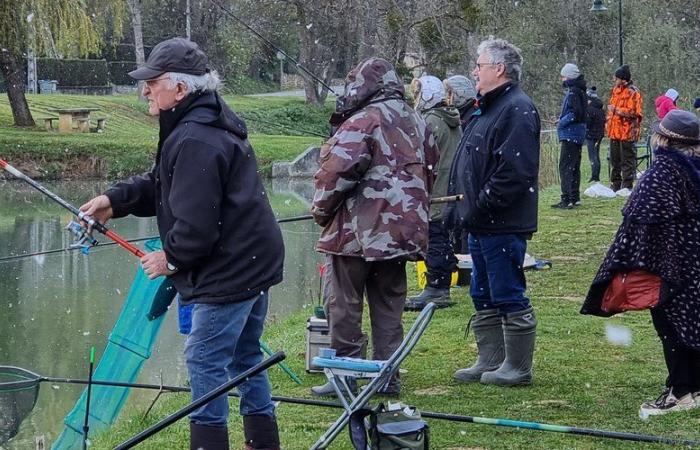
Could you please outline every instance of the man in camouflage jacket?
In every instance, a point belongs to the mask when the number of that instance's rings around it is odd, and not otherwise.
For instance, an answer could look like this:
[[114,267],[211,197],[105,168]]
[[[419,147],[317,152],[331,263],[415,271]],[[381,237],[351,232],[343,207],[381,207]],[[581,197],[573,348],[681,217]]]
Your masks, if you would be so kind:
[[[361,357],[368,339],[361,329],[363,297],[366,291],[372,324],[373,359],[386,360],[403,340],[402,313],[407,291],[405,267],[406,260],[425,250],[428,242],[429,196],[438,156],[437,146],[424,121],[405,102],[403,85],[391,64],[383,59],[371,58],[362,62],[348,74],[339,112],[334,117],[342,122],[333,137],[324,144],[321,150],[321,167],[315,175],[315,192],[312,211],[315,221],[324,228],[317,245],[317,251],[327,254],[330,267],[328,280],[332,294],[327,303],[332,348],[336,350],[338,356]],[[313,388],[316,395],[328,395],[334,393],[329,385]],[[385,393],[398,394],[399,388],[398,380],[392,380]]]

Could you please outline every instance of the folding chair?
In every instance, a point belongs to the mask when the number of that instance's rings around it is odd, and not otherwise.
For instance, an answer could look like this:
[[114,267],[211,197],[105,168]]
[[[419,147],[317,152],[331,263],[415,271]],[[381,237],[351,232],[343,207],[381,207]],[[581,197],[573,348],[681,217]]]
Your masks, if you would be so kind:
[[[413,324],[400,345],[390,358],[384,361],[368,360],[341,357],[333,358],[313,357],[313,364],[323,368],[325,374],[335,391],[344,408],[343,412],[340,416],[328,429],[311,448],[311,450],[326,449],[348,423],[352,414],[365,406],[379,389],[386,385],[399,368],[404,359],[410,354],[424,332],[432,317],[436,305],[432,302],[427,304]],[[358,395],[353,395],[345,377],[366,378],[371,379],[370,383],[365,386]]]

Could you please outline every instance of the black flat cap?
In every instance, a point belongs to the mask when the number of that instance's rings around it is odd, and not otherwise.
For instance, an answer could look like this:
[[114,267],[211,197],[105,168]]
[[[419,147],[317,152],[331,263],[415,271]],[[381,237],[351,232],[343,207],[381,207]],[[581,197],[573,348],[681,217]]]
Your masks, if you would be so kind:
[[129,76],[137,80],[148,80],[156,78],[167,72],[172,72],[183,73],[193,75],[202,75],[209,72],[208,63],[208,58],[196,43],[183,38],[173,38],[161,42],[154,47],[148,57],[145,65],[133,71],[129,72]]
[[657,133],[672,140],[692,144],[696,144],[700,143],[700,122],[694,113],[683,110],[678,109],[670,111],[660,122],[652,123],[652,129]]

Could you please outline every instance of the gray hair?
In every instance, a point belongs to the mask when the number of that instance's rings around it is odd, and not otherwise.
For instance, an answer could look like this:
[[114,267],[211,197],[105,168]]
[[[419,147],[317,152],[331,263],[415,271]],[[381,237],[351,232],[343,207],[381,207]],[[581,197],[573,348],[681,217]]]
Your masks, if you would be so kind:
[[187,93],[191,93],[199,91],[216,91],[221,83],[218,73],[213,70],[202,75],[195,75],[173,72],[168,72],[170,86],[174,87],[179,83],[183,83],[187,89]]
[[522,68],[523,60],[520,49],[507,41],[503,39],[495,39],[491,38],[480,43],[477,49],[477,54],[480,55],[486,53],[490,56],[490,62],[495,64],[500,63],[504,65],[506,77],[514,81],[520,81],[522,74]]

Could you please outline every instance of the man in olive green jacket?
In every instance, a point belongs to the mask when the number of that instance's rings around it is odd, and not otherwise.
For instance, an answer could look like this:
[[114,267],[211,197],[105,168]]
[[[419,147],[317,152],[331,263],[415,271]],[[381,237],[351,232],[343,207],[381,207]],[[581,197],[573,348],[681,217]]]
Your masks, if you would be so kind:
[[[440,154],[437,171],[437,175],[431,196],[438,197],[447,195],[451,164],[462,136],[460,114],[456,107],[446,105],[445,90],[441,80],[433,76],[423,76],[412,83],[416,109],[423,117],[435,137]],[[456,268],[457,260],[454,253],[450,236],[442,220],[444,204],[432,204],[430,208],[429,237],[428,249],[425,255],[427,274],[426,287],[422,293],[409,299],[406,304],[406,309],[420,310],[429,302],[433,302],[439,307],[451,306],[450,293],[451,274]]]

